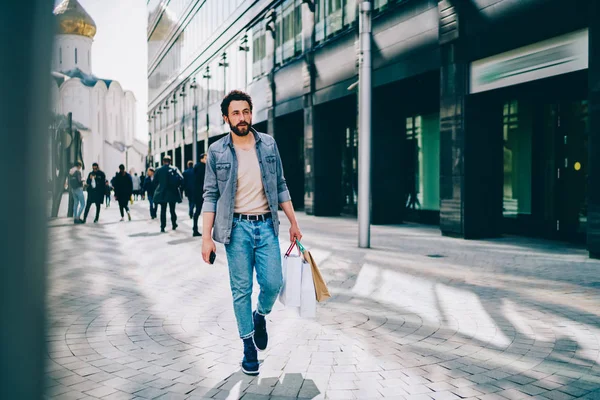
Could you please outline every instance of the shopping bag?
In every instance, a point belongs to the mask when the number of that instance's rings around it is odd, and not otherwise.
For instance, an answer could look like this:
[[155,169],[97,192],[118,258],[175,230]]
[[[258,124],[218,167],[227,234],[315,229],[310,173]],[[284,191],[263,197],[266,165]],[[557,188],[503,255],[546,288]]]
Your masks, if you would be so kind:
[[302,265],[301,290],[301,297],[300,316],[304,318],[314,318],[316,315],[316,305],[315,286],[314,288],[312,269],[309,263],[304,260]]
[[298,254],[291,254],[295,243],[293,243],[285,254],[282,266],[283,284],[279,294],[279,301],[287,307],[301,307],[302,273],[302,266],[304,261],[299,251]]
[[309,263],[311,267],[314,286],[316,296],[316,300],[319,302],[323,301],[331,297],[326,284],[314,259],[309,251],[303,247],[299,241],[296,242],[299,248],[303,253],[305,260]]

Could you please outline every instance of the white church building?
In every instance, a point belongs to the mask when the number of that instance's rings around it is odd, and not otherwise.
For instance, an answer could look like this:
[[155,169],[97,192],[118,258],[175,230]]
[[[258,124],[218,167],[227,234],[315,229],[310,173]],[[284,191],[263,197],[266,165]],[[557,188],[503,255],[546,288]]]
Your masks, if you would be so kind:
[[92,163],[97,162],[109,180],[117,172],[119,164],[125,164],[128,171],[140,173],[145,169],[148,145],[135,138],[136,126],[136,98],[132,92],[123,89],[118,81],[99,78],[92,74],[92,45],[96,30],[95,22],[76,0],[63,0],[55,7],[54,14],[58,21],[58,31],[55,37],[52,69],[54,78],[51,91],[53,112],[58,115],[66,115],[71,111],[73,120],[86,128],[80,130],[83,137],[82,154],[85,171],[91,171]]

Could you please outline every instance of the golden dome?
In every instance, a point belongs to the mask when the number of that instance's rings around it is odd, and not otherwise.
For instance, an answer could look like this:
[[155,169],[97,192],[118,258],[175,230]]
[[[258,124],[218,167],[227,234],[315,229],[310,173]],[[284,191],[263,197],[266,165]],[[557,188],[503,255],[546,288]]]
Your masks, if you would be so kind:
[[54,13],[58,20],[58,34],[71,34],[84,36],[93,39],[96,33],[96,25],[94,21],[77,0],[63,0],[54,8]]

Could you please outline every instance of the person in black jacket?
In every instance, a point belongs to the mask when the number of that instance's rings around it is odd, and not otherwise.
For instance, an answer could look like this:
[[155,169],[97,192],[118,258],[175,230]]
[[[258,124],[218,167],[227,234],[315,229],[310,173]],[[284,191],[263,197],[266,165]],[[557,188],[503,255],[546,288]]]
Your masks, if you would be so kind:
[[195,207],[194,198],[195,192],[194,188],[195,186],[194,167],[194,163],[190,160],[187,164],[187,169],[183,173],[183,180],[184,178],[183,185],[184,193],[188,199],[189,207],[189,213],[190,219],[193,218],[194,212],[194,205]]
[[154,176],[154,172],[155,172],[154,168],[150,167],[147,172],[147,175],[144,180],[143,193],[146,193],[150,206],[150,215],[153,220],[157,217],[157,206],[154,202],[155,183]]
[[200,161],[194,167],[194,191],[193,200],[195,204],[196,209],[193,218],[193,237],[202,236],[198,228],[198,219],[200,215],[203,204],[203,189],[207,155],[205,153],[200,156]]
[[105,200],[106,208],[110,207],[111,198],[111,194],[112,188],[109,181],[107,180],[106,179],[105,188]]
[[114,189],[115,195],[115,199],[118,201],[121,215],[121,221],[125,220],[124,219],[124,211],[126,211],[128,216],[128,220],[131,221],[131,217],[129,208],[128,203],[132,195],[133,191],[133,182],[130,174],[125,171],[125,166],[121,164],[119,167],[119,171],[112,180],[112,185]]
[[101,206],[104,202],[106,175],[99,168],[98,163],[93,163],[92,168],[93,170],[89,174],[86,181],[87,187],[88,197],[83,219],[83,223],[85,223],[92,204],[95,204],[96,208],[96,213],[94,223],[98,223]]
[[175,210],[176,204],[182,202],[180,188],[184,179],[177,168],[171,166],[171,157],[166,155],[163,159],[163,165],[155,171],[155,180],[156,182],[154,196],[154,202],[161,206],[161,232],[165,232],[166,222],[166,213],[167,203],[170,210],[172,226],[173,231],[177,229],[177,216]]

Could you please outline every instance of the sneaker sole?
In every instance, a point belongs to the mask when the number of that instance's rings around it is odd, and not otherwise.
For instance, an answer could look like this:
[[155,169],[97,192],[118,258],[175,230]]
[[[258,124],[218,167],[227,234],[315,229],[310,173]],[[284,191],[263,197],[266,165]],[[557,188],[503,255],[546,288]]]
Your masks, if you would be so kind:
[[259,370],[257,371],[248,371],[246,370],[242,367],[241,366],[242,371],[247,375],[254,376],[259,375]]

